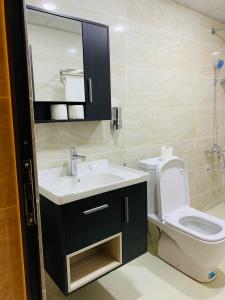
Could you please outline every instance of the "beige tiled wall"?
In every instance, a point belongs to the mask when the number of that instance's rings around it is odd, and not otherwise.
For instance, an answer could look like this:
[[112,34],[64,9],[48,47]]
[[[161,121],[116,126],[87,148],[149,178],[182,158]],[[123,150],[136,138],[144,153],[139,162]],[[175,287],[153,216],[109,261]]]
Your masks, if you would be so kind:
[[[207,171],[206,166],[213,166],[214,158],[205,155],[205,150],[209,148],[213,141],[212,137],[213,129],[212,123],[213,103],[213,71],[210,54],[215,51],[225,51],[225,43],[222,38],[211,34],[211,26],[222,25],[213,20],[171,1],[163,0],[118,0],[114,1],[104,0],[86,1],[74,0],[52,0],[56,5],[59,12],[104,23],[110,25],[112,88],[112,103],[123,107],[123,129],[117,132],[111,132],[109,121],[63,124],[43,124],[36,126],[36,136],[39,168],[60,165],[68,161],[70,146],[77,145],[80,153],[87,155],[90,160],[101,158],[107,158],[113,162],[120,163],[126,163],[130,166],[135,167],[138,160],[159,154],[160,146],[165,145],[170,145],[174,147],[175,153],[186,161],[189,167],[191,196],[193,205],[204,210],[224,200],[224,190],[225,182],[224,175],[217,171]],[[225,147],[225,98],[224,91],[220,86],[218,94],[218,112],[219,138],[221,145]],[[27,0],[29,4],[41,6],[44,1],[38,0]],[[113,27],[119,25],[124,27],[124,32],[116,32]]]

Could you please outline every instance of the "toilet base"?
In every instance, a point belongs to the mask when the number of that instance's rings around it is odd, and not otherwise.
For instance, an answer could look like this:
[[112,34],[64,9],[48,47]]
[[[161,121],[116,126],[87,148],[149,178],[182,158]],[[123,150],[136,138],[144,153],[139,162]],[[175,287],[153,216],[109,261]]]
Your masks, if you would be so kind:
[[188,256],[179,246],[179,245],[164,232],[162,230],[161,235],[161,237],[159,241],[158,256],[163,260],[171,265],[180,271],[186,274],[196,280],[200,282],[208,282],[213,281],[216,277],[216,271],[214,270],[209,270],[199,265]]

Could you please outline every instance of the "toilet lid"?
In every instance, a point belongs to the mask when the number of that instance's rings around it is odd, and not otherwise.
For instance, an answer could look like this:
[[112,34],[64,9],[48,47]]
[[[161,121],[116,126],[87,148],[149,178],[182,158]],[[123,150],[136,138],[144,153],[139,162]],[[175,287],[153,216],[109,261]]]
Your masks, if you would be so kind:
[[161,220],[165,220],[168,214],[177,209],[185,205],[190,205],[189,190],[187,170],[185,163],[180,159],[176,157],[172,157],[162,161],[158,166],[156,172],[157,197],[158,205],[158,214]]

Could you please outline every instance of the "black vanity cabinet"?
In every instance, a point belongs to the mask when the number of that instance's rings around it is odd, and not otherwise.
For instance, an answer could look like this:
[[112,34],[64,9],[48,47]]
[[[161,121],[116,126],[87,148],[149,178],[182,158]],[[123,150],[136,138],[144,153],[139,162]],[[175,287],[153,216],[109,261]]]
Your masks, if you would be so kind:
[[122,217],[121,202],[116,190],[108,193],[104,193],[81,200],[70,203],[61,207],[61,212],[63,225],[65,249],[67,255],[70,253],[88,246],[115,234],[121,231],[121,225],[119,221]]
[[85,69],[85,80],[86,108],[86,120],[111,120],[111,100],[110,77],[110,68],[109,45],[109,36],[108,27],[103,25],[101,26],[90,23],[84,22],[82,23],[83,39],[84,63]]
[[147,209],[146,182],[111,191],[62,205],[58,205],[42,196],[40,198],[44,259],[45,269],[61,290],[65,295],[98,278],[118,267],[147,252]]

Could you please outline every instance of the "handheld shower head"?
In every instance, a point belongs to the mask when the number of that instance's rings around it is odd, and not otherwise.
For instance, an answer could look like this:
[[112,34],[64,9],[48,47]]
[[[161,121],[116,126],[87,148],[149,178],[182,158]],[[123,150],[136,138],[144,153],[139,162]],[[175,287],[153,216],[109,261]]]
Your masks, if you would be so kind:
[[211,61],[212,61],[215,72],[221,71],[220,70],[223,68],[224,64],[224,60],[220,57],[223,57],[223,55],[220,51],[216,51],[212,53],[211,54]]
[[220,59],[218,59],[214,65],[215,70],[218,71],[222,69],[224,65],[224,60]]

